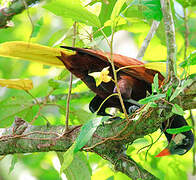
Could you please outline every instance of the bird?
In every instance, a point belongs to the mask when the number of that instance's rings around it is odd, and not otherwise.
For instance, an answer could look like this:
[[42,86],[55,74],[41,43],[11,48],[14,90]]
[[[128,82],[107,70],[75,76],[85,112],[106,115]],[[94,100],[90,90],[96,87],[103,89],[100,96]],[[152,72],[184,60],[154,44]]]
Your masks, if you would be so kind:
[[[155,74],[158,74],[158,80],[160,86],[164,80],[164,76],[158,71],[151,69],[145,67],[143,62],[136,59],[117,54],[112,54],[112,58],[109,52],[105,52],[98,50],[89,49],[66,46],[59,46],[62,48],[76,52],[73,54],[66,54],[63,50],[60,56],[56,57],[60,59],[68,70],[77,77],[81,79],[88,87],[91,90],[96,94],[89,104],[89,108],[92,113],[97,113],[97,115],[106,116],[112,116],[106,112],[106,108],[113,107],[118,108],[122,113],[123,111],[120,101],[118,96],[112,96],[106,100],[105,99],[117,91],[114,81],[105,82],[101,82],[100,86],[96,86],[96,82],[93,76],[90,75],[91,73],[96,72],[100,72],[104,68],[108,67],[109,75],[114,79],[112,67],[110,62],[111,58],[114,64],[116,70],[120,68],[120,69],[117,73],[117,81],[123,100],[125,108],[129,114],[133,107],[139,108],[137,101],[146,97],[147,96],[147,92],[151,94],[152,92],[152,85]],[[174,115],[169,119],[163,123],[161,128],[164,133],[166,137],[168,142],[168,146],[155,157],[160,157],[172,154],[182,155],[189,151],[193,145],[194,141],[194,137],[191,130],[181,133],[173,135],[166,132],[165,130],[168,128],[172,128],[181,127],[188,124],[182,115]]]
[[171,117],[169,121],[166,121],[162,123],[162,125],[161,129],[164,133],[166,137],[168,142],[169,142],[167,147],[160,152],[156,157],[160,157],[174,154],[183,155],[189,151],[193,145],[194,143],[194,136],[191,130],[184,132],[183,132],[176,134],[170,134],[166,132],[167,127],[168,128],[172,129],[175,128],[179,128],[188,125],[186,121],[183,116],[177,115],[175,115]]

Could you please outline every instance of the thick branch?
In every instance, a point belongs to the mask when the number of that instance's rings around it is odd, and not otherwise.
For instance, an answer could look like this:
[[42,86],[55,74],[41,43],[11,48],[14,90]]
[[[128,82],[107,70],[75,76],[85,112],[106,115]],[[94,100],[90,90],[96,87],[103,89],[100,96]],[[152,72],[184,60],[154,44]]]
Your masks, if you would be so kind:
[[175,30],[173,18],[170,4],[170,0],[160,0],[162,9],[163,17],[165,28],[166,37],[167,45],[167,78],[171,78],[174,82],[176,79],[176,75],[175,77],[176,71],[176,49],[175,34]]
[[[159,127],[161,123],[172,116],[171,109],[172,108],[169,104],[165,104],[164,101],[160,101],[160,105],[163,106],[161,116],[159,116],[160,112],[160,108],[151,108],[141,114],[139,111],[132,115],[129,122],[120,118],[115,119],[111,122],[106,122],[104,126],[100,125],[95,132],[93,136],[82,150],[93,152],[110,161],[115,167],[115,169],[124,173],[134,180],[139,178],[146,179],[157,179],[154,176],[145,170],[132,159],[125,155],[124,154],[124,145],[128,143],[132,143],[135,139],[141,138],[148,134],[155,132]],[[24,153],[56,151],[65,152],[72,145],[76,138],[80,130],[80,126],[75,126],[69,127],[69,131],[63,137],[62,135],[64,131],[65,126],[33,126],[23,121],[19,118],[16,118],[15,122],[11,128],[0,129],[0,155],[4,155],[16,153]],[[196,82],[194,81],[192,85],[183,92],[180,97],[189,97],[193,95],[196,91],[194,90]],[[136,121],[130,120],[137,116],[135,115],[139,113],[141,118]],[[182,99],[181,103],[184,104],[184,99]],[[195,108],[195,106],[191,108]]]
[[[75,126],[69,127],[69,131],[65,136],[61,136],[64,130],[64,126],[49,126],[51,127],[43,126],[33,126],[18,118],[18,119],[24,123],[14,123],[18,126],[15,125],[10,128],[4,129],[0,129],[0,135],[1,133],[0,142],[0,155],[10,154],[17,153],[23,153],[55,151],[59,151],[64,152],[72,145],[76,138],[80,129],[80,126]],[[127,160],[127,156],[123,158],[120,156],[123,152],[123,143],[130,141],[132,141],[136,138],[141,137],[141,133],[139,133],[130,138],[128,136],[127,139],[123,141],[112,141],[112,139],[103,143],[99,146],[93,148],[88,150],[98,154],[102,157],[108,160],[114,164],[117,170],[121,171],[128,174],[131,178],[136,179],[142,177],[145,179],[157,179],[149,173],[132,160],[131,159]],[[90,140],[86,146],[91,147],[97,143],[102,141],[105,136],[105,138],[114,136],[120,132],[126,126],[127,126],[127,130],[126,133],[130,132],[130,127],[132,130],[132,134],[134,134],[133,128],[134,126],[137,130],[136,123],[132,123],[133,127],[131,125],[127,125],[126,124],[125,121],[119,118],[119,119],[113,122],[114,123],[105,124],[105,126],[99,126],[91,140]],[[154,132],[157,129],[151,128]],[[122,123],[121,127],[118,123]],[[113,131],[110,130],[113,129]]]
[[9,1],[9,5],[4,7],[5,6],[0,6],[0,28],[3,28],[11,26],[9,25],[9,21],[13,18],[14,15],[19,14],[24,10],[26,9],[26,5],[30,6],[31,5],[35,4],[35,3],[43,0],[11,0],[13,1]]

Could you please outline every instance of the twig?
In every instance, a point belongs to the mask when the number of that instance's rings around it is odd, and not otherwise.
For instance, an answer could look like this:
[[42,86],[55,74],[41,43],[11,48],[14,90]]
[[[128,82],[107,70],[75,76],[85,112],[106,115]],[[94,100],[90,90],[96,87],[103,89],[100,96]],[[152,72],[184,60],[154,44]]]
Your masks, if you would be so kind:
[[163,16],[165,28],[166,37],[167,45],[167,79],[171,78],[175,83],[176,78],[177,80],[176,73],[176,49],[175,34],[175,30],[173,18],[171,9],[170,0],[160,0],[161,4],[161,5]]
[[[69,86],[69,90],[67,98],[66,109],[66,118],[65,123],[66,127],[65,128],[65,132],[67,132],[69,128],[68,129],[69,125],[69,109],[70,105],[71,93],[72,87],[73,75],[70,71],[70,77]],[[74,22],[73,29],[74,33],[73,34],[73,38],[72,47],[76,46],[75,45],[76,37],[77,30],[76,32],[76,22]]]
[[184,10],[184,19],[185,33],[184,32],[185,44],[184,57],[184,61],[186,59],[187,55],[187,51],[189,44],[189,39],[188,38],[189,34],[188,19],[187,13],[188,9],[186,8],[182,9]]
[[152,23],[151,28],[142,44],[141,48],[140,48],[138,53],[136,59],[141,60],[142,60],[142,59],[147,48],[157,29],[160,23],[160,21],[158,21],[154,20]]
[[116,88],[119,98],[122,109],[124,114],[127,121],[129,121],[129,118],[127,113],[126,110],[123,100],[120,90],[118,83],[117,76],[117,74],[113,60],[113,43],[114,33],[114,29],[112,29],[112,33],[111,40],[110,42],[107,37],[103,31],[104,30],[100,30],[102,33],[108,44],[110,48],[110,57],[107,57],[112,67],[113,74],[114,78],[114,81]]

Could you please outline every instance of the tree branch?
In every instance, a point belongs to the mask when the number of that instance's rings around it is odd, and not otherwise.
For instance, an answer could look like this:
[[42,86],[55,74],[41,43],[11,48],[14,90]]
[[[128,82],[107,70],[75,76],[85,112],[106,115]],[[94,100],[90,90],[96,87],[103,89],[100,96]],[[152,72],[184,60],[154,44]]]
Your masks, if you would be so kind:
[[[72,145],[76,138],[79,132],[81,126],[75,126],[69,127],[69,132],[64,136],[62,136],[65,126],[33,126],[27,123],[20,118],[16,118],[13,126],[9,128],[0,129],[1,138],[0,136],[0,155],[10,154],[17,153],[24,153],[41,152],[56,151],[65,152]],[[89,150],[96,153],[102,157],[108,160],[114,165],[116,170],[120,171],[127,174],[130,177],[135,180],[139,178],[146,179],[156,179],[154,176],[145,170],[134,161],[127,156],[123,154],[124,149],[123,144],[131,140],[132,143],[135,138],[141,137],[140,133],[130,138],[128,137],[124,139],[122,134],[121,138],[125,140],[121,141],[116,141],[111,138],[115,136],[119,132],[127,126],[127,131],[123,132],[123,134],[131,131],[134,135],[133,127],[137,128],[136,123],[130,123],[128,126],[124,120],[119,118],[119,119],[110,123],[104,125],[99,126],[96,131],[92,138],[85,147],[91,147],[97,143],[102,141],[102,139],[109,137],[111,139]],[[119,124],[123,124],[120,127]]]
[[169,79],[169,78],[174,82],[175,82],[177,78],[176,75],[176,49],[175,34],[175,30],[173,18],[171,9],[170,0],[160,0],[161,4],[165,29],[167,45],[167,79]]
[[151,28],[142,44],[141,48],[140,48],[138,53],[136,59],[141,60],[142,60],[142,59],[147,48],[157,29],[159,27],[160,21],[158,21],[154,20],[152,23]]
[[[161,123],[172,116],[171,110],[172,106],[164,101],[161,100],[157,103],[159,107],[155,108],[149,108],[148,111],[141,109],[130,116],[130,121],[119,118],[114,119],[111,121],[106,122],[104,126],[100,125],[96,130],[94,134],[87,144],[81,150],[93,152],[99,155],[113,164],[116,170],[124,173],[134,180],[139,178],[146,179],[157,179],[154,176],[145,170],[132,159],[124,154],[124,144],[131,144],[135,140],[143,137],[146,135],[154,132],[160,127]],[[0,155],[4,155],[18,153],[46,152],[50,151],[63,152],[67,151],[69,147],[73,144],[77,137],[81,126],[69,126],[69,131],[63,135],[65,126],[33,126],[24,121],[20,118],[16,118],[14,124],[9,128],[0,129]],[[191,89],[196,88],[196,82],[194,81],[190,87],[186,89],[180,94],[182,107],[185,103],[186,104],[183,98],[192,96],[196,91]],[[137,117],[141,117],[139,119],[135,120],[133,119]],[[159,114],[161,109],[161,115]],[[194,108],[196,104],[193,100],[195,104]]]
[[[161,100],[157,103],[159,107],[155,108],[149,108],[148,111],[144,110],[136,111],[130,118],[130,122],[117,117],[116,120],[106,122],[104,126],[100,125],[96,130],[93,136],[82,150],[94,152],[112,163],[117,171],[121,171],[131,178],[136,179],[140,178],[145,179],[157,179],[154,176],[145,170],[132,159],[124,154],[124,145],[130,144],[135,140],[143,137],[148,134],[155,132],[160,127],[161,123],[172,116],[171,110],[172,106],[164,101]],[[33,126],[24,121],[20,118],[16,118],[14,124],[9,128],[0,129],[0,155],[4,155],[18,153],[46,152],[50,151],[63,152],[67,151],[76,139],[80,130],[80,126],[69,126],[69,131],[63,135],[65,126]],[[196,108],[196,103],[194,99],[196,90],[196,82],[194,78],[194,82],[179,95],[180,98],[175,98],[181,100],[182,107],[190,106],[186,104],[191,103],[192,108]],[[133,121],[133,119],[139,116],[139,119]],[[192,99],[192,102],[187,101],[187,99]],[[161,111],[161,117],[160,114],[160,107],[162,107]]]
[[[26,7],[27,4],[29,6],[35,4],[36,2],[43,1],[41,0],[14,0],[7,2],[10,4],[4,6],[0,6],[0,28],[4,28],[12,26],[11,24],[10,26],[10,21],[13,17],[15,15],[20,14],[24,9],[25,11]],[[26,2],[26,6],[25,3],[25,1]]]

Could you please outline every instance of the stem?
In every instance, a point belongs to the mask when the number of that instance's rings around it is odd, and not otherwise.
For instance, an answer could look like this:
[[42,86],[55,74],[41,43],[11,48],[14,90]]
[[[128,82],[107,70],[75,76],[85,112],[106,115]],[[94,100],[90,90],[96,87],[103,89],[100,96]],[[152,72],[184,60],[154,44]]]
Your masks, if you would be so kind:
[[141,48],[140,48],[138,53],[136,59],[141,60],[142,60],[142,59],[147,48],[157,29],[159,27],[160,21],[158,21],[154,20],[152,23],[151,28],[142,44]]
[[[69,91],[67,96],[66,111],[66,118],[65,122],[66,128],[65,126],[65,131],[66,133],[69,129],[69,111],[70,107],[69,109],[70,105],[71,93],[72,87],[73,75],[70,71],[70,76],[69,87]],[[76,29],[76,22],[74,22],[73,27],[74,34],[73,37],[72,47],[76,46],[75,45],[76,39],[76,32],[77,34]]]
[[184,10],[184,19],[185,33],[184,32],[185,44],[184,57],[184,61],[186,59],[187,55],[187,50],[189,45],[189,41],[188,37],[189,33],[188,20],[187,11],[189,10],[186,8],[182,9]]
[[176,49],[175,34],[175,30],[173,18],[171,9],[170,0],[160,0],[161,4],[165,29],[167,45],[167,79],[170,79],[174,81],[174,82],[178,82],[175,80],[177,80],[176,73],[177,75],[176,68]]
[[123,99],[122,97],[118,83],[117,74],[113,60],[113,41],[114,35],[114,31],[112,28],[112,34],[110,46],[111,50],[110,48],[111,58],[111,63],[114,77],[115,85],[117,89],[117,91],[119,98],[122,108],[124,114],[126,119],[127,119],[127,121],[129,120],[128,113],[127,115],[126,109],[124,105]]

